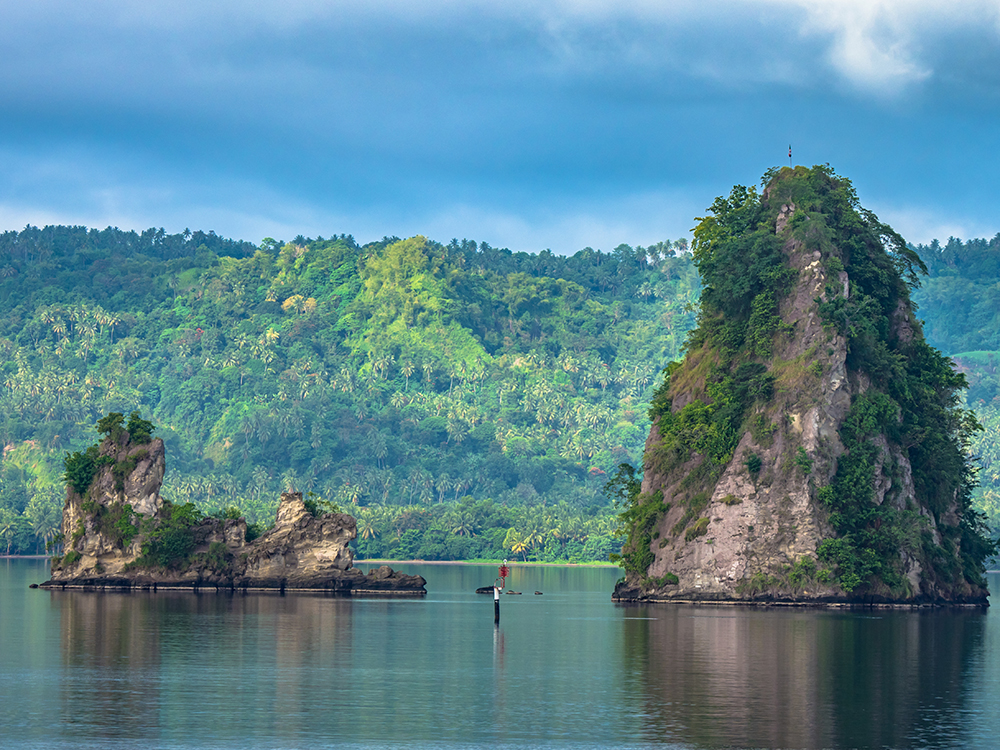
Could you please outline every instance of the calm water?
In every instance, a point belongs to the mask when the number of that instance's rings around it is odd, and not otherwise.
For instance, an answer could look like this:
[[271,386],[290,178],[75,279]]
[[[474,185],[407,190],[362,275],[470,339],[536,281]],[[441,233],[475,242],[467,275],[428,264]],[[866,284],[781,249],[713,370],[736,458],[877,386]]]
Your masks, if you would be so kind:
[[513,587],[525,595],[503,597],[501,627],[494,629],[491,597],[473,593],[495,576],[495,567],[400,565],[427,578],[429,594],[425,600],[338,599],[306,596],[79,593],[44,592],[26,587],[48,577],[44,561],[0,559],[0,748],[162,748],[506,747],[997,747],[1000,743],[1000,607],[993,612],[865,613],[671,606],[623,607],[609,602],[617,569],[514,568]]

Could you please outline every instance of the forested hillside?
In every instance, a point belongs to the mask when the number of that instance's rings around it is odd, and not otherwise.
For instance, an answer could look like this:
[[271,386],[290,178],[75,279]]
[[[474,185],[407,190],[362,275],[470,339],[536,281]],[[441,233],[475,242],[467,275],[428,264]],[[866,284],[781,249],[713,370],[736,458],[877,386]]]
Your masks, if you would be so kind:
[[[109,412],[142,411],[168,445],[167,495],[192,500],[208,513],[234,506],[256,523],[270,523],[280,490],[291,486],[338,503],[358,517],[360,555],[466,559],[514,554],[537,559],[603,559],[616,547],[614,511],[601,492],[606,478],[623,460],[640,466],[649,401],[665,364],[678,358],[698,300],[698,279],[684,240],[639,249],[621,245],[610,254],[585,248],[573,256],[516,253],[465,240],[444,245],[418,238],[359,245],[349,236],[247,244],[204,233],[95,231],[79,227],[32,228],[0,234],[0,438],[5,446],[0,474],[0,553],[40,551],[56,532],[63,500],[62,457],[91,443],[95,421]],[[975,443],[985,465],[977,498],[1000,529],[1000,413],[998,403],[1000,238],[916,247],[931,272],[914,294],[930,343],[958,359],[971,383],[969,399],[986,428]]]
[[977,506],[985,512],[994,533],[1000,533],[1000,373],[997,366],[1000,361],[1000,233],[991,240],[975,239],[964,242],[952,237],[944,246],[937,242],[915,247],[930,273],[913,297],[920,307],[918,315],[925,320],[924,328],[928,341],[953,358],[970,383],[966,398],[984,428],[973,441],[972,448],[980,463],[979,485],[974,494]]
[[661,369],[678,354],[693,320],[699,285],[683,240],[643,249],[621,245],[609,254],[587,248],[572,256],[515,253],[468,241],[440,245],[420,237],[359,245],[349,236],[262,242],[260,247],[200,233],[94,231],[79,227],[30,228],[0,235],[0,348],[3,352],[0,436],[5,446],[0,485],[0,538],[8,551],[33,552],[55,536],[63,497],[61,456],[90,443],[94,422],[108,412],[141,411],[167,443],[168,469],[164,493],[174,500],[192,500],[208,513],[233,506],[255,523],[271,521],[280,490],[294,487],[339,504],[359,517],[359,555],[449,559],[514,555],[539,559],[604,559],[615,548],[613,510],[601,492],[607,474],[624,460],[638,465],[648,427],[647,406]]

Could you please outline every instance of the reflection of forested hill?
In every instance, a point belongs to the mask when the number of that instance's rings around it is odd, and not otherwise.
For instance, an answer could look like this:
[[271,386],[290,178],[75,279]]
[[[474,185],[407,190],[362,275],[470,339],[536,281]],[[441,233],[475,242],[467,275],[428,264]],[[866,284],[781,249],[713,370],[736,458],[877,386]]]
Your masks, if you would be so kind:
[[90,231],[75,226],[0,234],[0,347],[4,349],[0,431],[6,450],[0,488],[5,543],[25,551],[53,533],[62,498],[59,458],[89,442],[94,422],[107,412],[142,410],[168,444],[168,492],[191,497],[207,510],[235,504],[253,520],[269,520],[281,488],[292,486],[360,510],[361,553],[450,557],[503,554],[503,546],[541,557],[605,557],[610,546],[611,510],[600,493],[604,475],[622,461],[639,462],[648,426],[646,406],[662,367],[677,355],[692,318],[698,280],[682,242],[603,253],[588,248],[571,257],[509,252],[473,242],[432,243],[420,237],[359,246],[348,236],[255,246],[200,233]]

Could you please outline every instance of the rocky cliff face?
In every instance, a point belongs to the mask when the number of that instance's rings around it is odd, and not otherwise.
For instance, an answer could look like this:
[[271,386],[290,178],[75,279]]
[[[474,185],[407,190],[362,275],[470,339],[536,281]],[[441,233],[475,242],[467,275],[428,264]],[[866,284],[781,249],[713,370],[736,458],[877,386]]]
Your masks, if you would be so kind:
[[154,519],[163,505],[159,493],[165,471],[165,450],[163,441],[157,438],[146,444],[135,445],[124,434],[120,440],[104,440],[99,444],[98,455],[102,460],[86,493],[80,494],[69,486],[63,513],[62,532],[67,555],[53,567],[53,576],[70,577],[82,575],[118,575],[140,555],[141,542],[137,534],[142,521]]
[[[618,600],[779,601],[808,602],[985,602],[982,556],[972,548],[985,542],[968,524],[967,469],[954,393],[963,385],[939,354],[925,345],[900,274],[903,263],[884,249],[889,230],[857,205],[850,184],[822,168],[777,172],[761,197],[745,192],[716,202],[715,217],[703,221],[695,251],[705,286],[699,328],[691,337],[684,362],[670,372],[653,411],[641,490],[627,516],[633,528],[622,558],[628,574],[614,594]],[[948,466],[924,467],[915,483],[913,461],[926,461],[926,439],[948,454]],[[927,421],[948,420],[930,437]],[[742,309],[736,296],[743,285],[748,287]]]
[[348,514],[330,513],[314,516],[304,503],[301,493],[282,493],[275,525],[260,537],[248,543],[246,520],[206,518],[194,512],[192,506],[173,507],[158,495],[165,469],[165,447],[159,438],[141,446],[132,444],[126,434],[116,440],[109,438],[100,443],[98,467],[88,488],[82,495],[69,486],[62,520],[66,554],[53,562],[51,579],[42,587],[211,587],[232,589],[321,590],[338,593],[393,593],[426,594],[424,578],[401,574],[384,565],[366,575],[353,567],[353,553],[348,543],[356,537],[356,520]]

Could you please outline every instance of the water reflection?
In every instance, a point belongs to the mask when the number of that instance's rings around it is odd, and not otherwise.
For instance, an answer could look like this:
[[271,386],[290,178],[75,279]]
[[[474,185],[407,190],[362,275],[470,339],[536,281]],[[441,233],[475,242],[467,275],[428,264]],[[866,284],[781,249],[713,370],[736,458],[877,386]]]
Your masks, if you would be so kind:
[[609,601],[616,570],[515,569],[514,586],[525,595],[503,597],[501,628],[494,627],[492,598],[473,593],[496,576],[495,566],[412,566],[428,580],[429,597],[419,600],[346,599],[300,596],[28,591],[27,583],[45,579],[34,563],[0,564],[0,747],[66,750],[129,750],[142,747],[203,748],[442,747],[539,747],[996,747],[1000,721],[1000,612],[863,612],[670,606],[618,607]]
[[686,606],[628,607],[625,623],[627,668],[642,675],[647,722],[646,742],[681,741],[703,746],[830,747],[895,747],[963,745],[968,729],[966,705],[970,695],[964,679],[982,645],[986,614],[978,611],[850,613],[808,610],[744,609]]
[[159,593],[52,592],[53,605],[59,608],[64,679],[61,684],[61,725],[67,737],[90,737],[104,740],[214,735],[221,717],[239,717],[237,734],[296,738],[298,722],[306,717],[318,689],[330,698],[350,688],[324,678],[334,670],[351,669],[353,634],[350,602],[322,597]]

